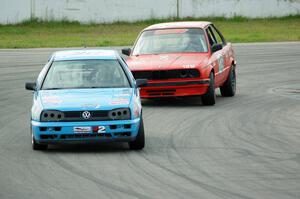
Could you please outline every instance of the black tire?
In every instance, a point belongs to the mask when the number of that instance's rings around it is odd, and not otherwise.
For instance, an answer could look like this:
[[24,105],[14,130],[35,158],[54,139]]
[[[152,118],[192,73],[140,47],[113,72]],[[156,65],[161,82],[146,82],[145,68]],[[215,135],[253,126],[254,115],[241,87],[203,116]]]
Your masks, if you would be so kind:
[[33,137],[33,133],[31,133],[31,137],[32,147],[33,150],[47,150],[48,146],[47,144],[38,144],[35,140],[34,135]]
[[210,80],[209,87],[206,94],[202,95],[201,97],[203,105],[214,105],[216,100],[215,88],[214,83],[214,75],[212,71],[210,74]]
[[231,69],[230,73],[225,83],[220,88],[221,95],[225,97],[231,97],[235,95],[236,89],[236,74],[234,66],[232,66]]
[[145,137],[144,130],[143,119],[141,118],[139,130],[136,138],[134,141],[129,142],[129,148],[133,150],[140,150],[144,148],[145,144]]

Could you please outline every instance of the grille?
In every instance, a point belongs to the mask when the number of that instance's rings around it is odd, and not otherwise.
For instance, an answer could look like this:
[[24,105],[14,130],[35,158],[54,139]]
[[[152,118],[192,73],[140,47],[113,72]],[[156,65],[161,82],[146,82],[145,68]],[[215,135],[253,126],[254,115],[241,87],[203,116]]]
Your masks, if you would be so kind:
[[[83,133],[79,134],[63,134],[59,135],[55,134],[41,134],[40,137],[43,141],[44,140],[63,139],[61,140],[69,139],[75,139],[82,138],[80,139],[89,138],[111,138],[112,136],[112,134],[110,133],[99,134],[93,133]],[[118,132],[113,134],[114,136],[119,137],[129,137],[131,136],[131,132],[127,131],[128,132]]]
[[139,79],[158,80],[172,79],[185,78],[196,78],[200,76],[200,72],[196,69],[181,69],[179,70],[166,70],[148,71],[134,71],[132,72],[135,78],[135,79]]
[[108,116],[109,111],[88,111],[91,113],[91,117],[89,119],[85,119],[82,117],[82,113],[85,111],[67,111],[63,112],[64,116],[62,121],[68,122],[69,121],[96,121],[111,120]]
[[101,134],[87,134],[81,133],[83,134],[64,134],[60,135],[60,138],[63,139],[67,139],[82,138],[90,138],[105,137],[111,137],[113,136],[109,133]]
[[176,89],[169,89],[167,90],[148,90],[146,91],[149,96],[157,97],[166,96],[171,96],[175,95]]

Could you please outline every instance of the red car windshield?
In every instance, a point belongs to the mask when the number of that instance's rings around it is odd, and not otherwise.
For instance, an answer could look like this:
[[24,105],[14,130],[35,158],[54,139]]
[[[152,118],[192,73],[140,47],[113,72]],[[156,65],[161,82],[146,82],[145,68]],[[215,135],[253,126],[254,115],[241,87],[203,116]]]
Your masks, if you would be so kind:
[[143,32],[139,38],[137,42],[133,51],[133,55],[151,54],[170,53],[193,52],[208,52],[204,31],[201,29],[192,28],[194,29],[169,29],[151,30]]

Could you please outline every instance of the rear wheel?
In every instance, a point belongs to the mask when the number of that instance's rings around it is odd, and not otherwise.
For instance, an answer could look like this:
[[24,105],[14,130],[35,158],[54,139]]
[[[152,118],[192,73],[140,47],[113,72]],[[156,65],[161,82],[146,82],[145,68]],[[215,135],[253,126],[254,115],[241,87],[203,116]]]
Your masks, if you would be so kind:
[[236,89],[236,73],[233,65],[231,68],[231,70],[227,80],[226,81],[220,88],[221,95],[225,97],[230,97],[235,95]]
[[129,148],[133,150],[139,150],[143,149],[145,145],[145,141],[144,128],[143,121],[142,117],[141,117],[139,130],[136,138],[134,141],[129,142]]
[[214,105],[216,100],[215,88],[214,83],[214,75],[212,71],[210,74],[210,78],[209,87],[206,94],[205,94],[201,96],[203,105]]
[[32,149],[35,150],[46,150],[48,146],[46,145],[48,144],[38,144],[35,140],[33,133],[31,131],[31,137]]

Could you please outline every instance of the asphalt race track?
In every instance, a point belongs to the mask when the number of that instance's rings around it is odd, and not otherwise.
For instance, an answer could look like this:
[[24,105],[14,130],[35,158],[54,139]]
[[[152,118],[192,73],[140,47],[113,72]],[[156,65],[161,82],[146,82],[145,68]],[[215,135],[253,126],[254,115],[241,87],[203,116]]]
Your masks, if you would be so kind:
[[238,79],[237,95],[232,98],[221,97],[218,90],[217,104],[212,107],[202,106],[199,98],[180,99],[169,101],[143,101],[146,138],[146,148],[141,151],[129,151],[127,144],[76,145],[59,147],[53,146],[46,152],[32,150],[29,133],[29,113],[32,97],[31,92],[24,90],[24,82],[34,80],[49,56],[56,49],[0,50],[0,195],[0,199],[24,199],[57,198],[72,199],[83,198],[87,199],[96,198],[227,198],[242,198],[277,199],[300,198],[300,43],[281,43],[265,44],[235,44],[238,63],[237,73]]

